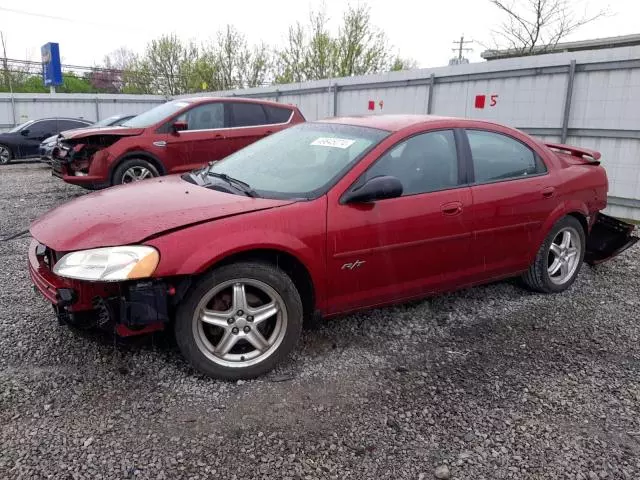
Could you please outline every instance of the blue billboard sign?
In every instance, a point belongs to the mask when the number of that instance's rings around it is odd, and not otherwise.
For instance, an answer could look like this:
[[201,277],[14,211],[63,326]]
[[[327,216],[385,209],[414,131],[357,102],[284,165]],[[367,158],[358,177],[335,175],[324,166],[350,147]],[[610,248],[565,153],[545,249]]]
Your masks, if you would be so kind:
[[50,42],[41,47],[41,51],[43,70],[43,80],[45,86],[57,86],[63,84],[59,48],[59,44]]

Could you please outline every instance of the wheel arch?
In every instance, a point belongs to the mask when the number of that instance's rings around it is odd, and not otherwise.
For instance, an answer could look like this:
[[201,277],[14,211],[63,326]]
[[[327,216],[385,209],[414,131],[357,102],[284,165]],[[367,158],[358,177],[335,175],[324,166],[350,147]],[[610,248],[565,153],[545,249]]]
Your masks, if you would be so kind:
[[583,228],[584,233],[586,238],[588,236],[589,232],[589,223],[587,219],[587,217],[583,212],[579,211],[574,211],[566,214],[566,216],[570,216],[576,218],[580,223]]
[[297,288],[303,304],[303,313],[305,320],[311,319],[316,309],[316,290],[311,273],[303,261],[293,254],[283,249],[270,247],[266,248],[254,248],[234,252],[217,259],[210,265],[206,269],[203,273],[222,266],[240,262],[260,262],[269,264],[282,270],[290,277]]
[[0,140],[0,146],[2,146],[8,149],[10,156],[10,158],[14,158],[16,157],[16,153],[17,147],[14,143],[2,140],[1,142]]
[[166,175],[166,170],[158,157],[146,151],[142,150],[136,150],[127,152],[119,157],[110,167],[109,177],[110,183],[113,183],[115,173],[118,167],[125,161],[130,159],[137,158],[145,160],[151,163],[158,171],[162,175]]
[[547,218],[547,219],[539,230],[539,233],[534,244],[536,249],[533,248],[528,261],[530,263],[534,260],[538,250],[555,224],[561,219],[568,216],[576,218],[584,228],[585,237],[587,237],[589,233],[589,225],[587,219],[589,211],[586,205],[580,202],[562,202]]

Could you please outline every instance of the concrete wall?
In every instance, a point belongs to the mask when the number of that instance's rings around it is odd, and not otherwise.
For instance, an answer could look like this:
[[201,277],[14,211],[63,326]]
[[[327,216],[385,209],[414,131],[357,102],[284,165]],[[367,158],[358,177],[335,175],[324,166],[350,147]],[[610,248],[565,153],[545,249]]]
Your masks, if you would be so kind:
[[[359,77],[342,78],[243,90],[205,93],[201,95],[254,97],[296,104],[309,121],[337,115],[408,113],[428,113],[490,120],[513,126],[550,141],[571,143],[601,151],[610,181],[610,213],[640,220],[640,46],[611,49],[564,53],[499,60],[489,62]],[[477,95],[485,95],[485,108],[475,108]],[[491,105],[491,95],[495,95],[495,105]],[[374,102],[374,110],[369,109],[369,101]]]
[[139,114],[165,101],[165,97],[150,95],[73,94],[16,94],[0,93],[0,131],[8,130],[15,125],[29,120],[50,117],[64,117],[79,118],[94,121],[116,114]]

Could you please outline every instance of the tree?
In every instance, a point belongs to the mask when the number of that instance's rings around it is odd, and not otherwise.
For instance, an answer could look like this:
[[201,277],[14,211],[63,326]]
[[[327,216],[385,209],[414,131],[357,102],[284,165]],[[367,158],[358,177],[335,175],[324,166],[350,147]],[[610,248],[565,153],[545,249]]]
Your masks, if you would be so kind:
[[242,77],[243,73],[241,64],[244,60],[240,58],[246,49],[246,41],[243,35],[233,26],[227,25],[223,31],[219,31],[217,37],[217,41],[214,45],[214,56],[218,69],[218,82],[222,90],[242,87]]
[[580,14],[571,5],[570,0],[488,0],[501,11],[505,19],[496,31],[494,41],[497,47],[508,48],[518,55],[529,55],[535,53],[544,53],[554,48],[559,42],[584,25],[594,21],[607,14],[605,10],[590,13],[584,12]]
[[359,5],[355,7],[349,6],[343,18],[343,23],[336,42],[337,46],[337,76],[363,75],[383,71],[389,66],[390,48],[384,33],[371,24],[369,7],[365,5]]
[[306,78],[305,66],[306,54],[306,43],[304,27],[298,22],[294,25],[289,27],[287,42],[285,48],[275,53],[276,62],[275,83],[283,83],[303,82]]
[[392,61],[389,68],[390,71],[397,71],[408,70],[417,68],[417,63],[414,59],[403,58],[397,55]]
[[151,41],[147,46],[144,59],[137,67],[149,72],[152,77],[153,90],[160,94],[173,95],[189,92],[189,76],[193,69],[193,63],[198,59],[198,49],[192,42],[184,43],[174,34],[164,35],[157,39]]
[[415,68],[415,61],[394,57],[391,52],[391,47],[384,33],[372,24],[369,8],[365,5],[354,6],[349,5],[336,35],[332,34],[328,28],[329,20],[324,10],[311,13],[308,26],[297,23],[289,28],[286,46],[276,54],[276,64],[275,83],[287,83],[366,74],[409,68]]
[[73,72],[66,72],[62,74],[63,80],[63,84],[57,87],[56,90],[61,93],[97,93],[97,89],[92,85],[89,77],[90,75],[83,77]]
[[243,83],[244,87],[256,87],[266,84],[268,76],[272,75],[273,61],[271,53],[267,45],[262,43],[253,47],[251,51],[247,48],[244,53],[240,58]]
[[140,63],[139,56],[125,47],[122,47],[104,56],[102,67],[93,71],[91,77],[92,84],[99,90],[110,93],[151,93],[151,78],[139,78],[142,72],[137,71],[141,68]]
[[328,21],[328,17],[324,11],[312,12],[310,15],[310,37],[309,42],[305,50],[305,55],[303,66],[306,78],[315,80],[329,78],[336,76],[336,70],[338,62],[338,44],[336,39],[332,37],[327,27]]
[[37,72],[36,63],[28,60],[22,61],[8,59],[6,51],[6,36],[0,31],[0,44],[2,56],[1,58],[2,74],[0,77],[0,91],[7,92],[24,92],[23,84]]

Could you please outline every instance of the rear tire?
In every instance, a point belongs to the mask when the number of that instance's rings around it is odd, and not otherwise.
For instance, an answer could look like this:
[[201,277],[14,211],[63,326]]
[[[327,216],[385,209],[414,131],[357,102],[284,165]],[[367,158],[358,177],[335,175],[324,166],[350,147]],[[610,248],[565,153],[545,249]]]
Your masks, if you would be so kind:
[[585,254],[586,236],[582,224],[575,218],[570,215],[559,220],[553,227],[538,250],[535,260],[528,270],[522,277],[524,284],[531,290],[544,293],[558,293],[567,290],[574,282],[581,268]]
[[254,378],[271,370],[293,350],[301,334],[303,319],[303,310],[301,298],[290,277],[278,268],[268,264],[253,262],[243,262],[223,266],[204,275],[187,295],[177,309],[175,327],[176,341],[183,355],[195,369],[210,377],[231,380]]
[[122,162],[116,169],[113,176],[113,185],[132,183],[146,179],[156,177],[160,175],[156,167],[148,161],[140,158],[132,158]]
[[13,159],[13,155],[11,150],[8,146],[1,144],[0,145],[0,165],[4,165],[9,164],[12,159]]

